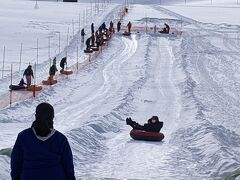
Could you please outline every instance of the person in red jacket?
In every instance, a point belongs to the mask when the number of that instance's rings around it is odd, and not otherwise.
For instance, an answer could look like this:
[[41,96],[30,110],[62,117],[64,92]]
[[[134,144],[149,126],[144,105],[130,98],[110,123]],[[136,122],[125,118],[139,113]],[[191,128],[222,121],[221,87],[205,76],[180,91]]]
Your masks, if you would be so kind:
[[148,121],[148,123],[146,123],[143,125],[138,124],[138,123],[134,121],[133,122],[131,118],[127,118],[126,120],[126,124],[131,126],[134,130],[143,130],[149,132],[160,132],[160,131],[163,126],[163,122],[159,121],[159,120],[158,116],[152,116]]
[[13,148],[11,156],[11,176],[12,180],[75,180],[73,158],[70,146],[66,136],[54,129],[53,125],[54,111],[53,107],[48,103],[41,103],[37,106],[35,116],[35,120],[32,124],[31,128],[26,129],[19,133]]

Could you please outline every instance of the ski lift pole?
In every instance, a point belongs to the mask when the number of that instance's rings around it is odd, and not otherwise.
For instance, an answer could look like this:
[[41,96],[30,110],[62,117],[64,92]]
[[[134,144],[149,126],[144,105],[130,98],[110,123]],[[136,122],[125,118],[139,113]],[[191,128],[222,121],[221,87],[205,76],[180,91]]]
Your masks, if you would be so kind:
[[13,71],[13,67],[11,63],[11,81],[10,85],[11,83],[10,94],[10,108],[12,104],[12,85]]

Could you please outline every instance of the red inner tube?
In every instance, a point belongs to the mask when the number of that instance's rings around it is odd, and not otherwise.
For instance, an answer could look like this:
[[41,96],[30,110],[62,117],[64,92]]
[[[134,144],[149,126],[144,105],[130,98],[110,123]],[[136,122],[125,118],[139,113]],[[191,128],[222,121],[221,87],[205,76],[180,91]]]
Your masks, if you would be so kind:
[[153,132],[149,132],[141,130],[133,130],[135,129],[131,130],[130,135],[133,139],[138,140],[142,140],[157,141],[162,141],[160,140],[164,139],[164,135],[163,133]]

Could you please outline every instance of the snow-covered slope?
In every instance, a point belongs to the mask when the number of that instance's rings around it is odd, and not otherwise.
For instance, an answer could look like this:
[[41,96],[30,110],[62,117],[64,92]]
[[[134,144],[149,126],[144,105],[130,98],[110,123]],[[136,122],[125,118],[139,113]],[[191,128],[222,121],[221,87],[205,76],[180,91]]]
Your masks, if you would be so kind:
[[[124,18],[123,25],[130,20],[135,27],[152,27],[156,24],[159,28],[166,22],[173,28],[181,30],[182,34],[176,37],[165,37],[152,33],[134,33],[129,37],[124,37],[120,34],[115,34],[108,47],[95,59],[82,69],[51,87],[45,89],[35,97],[15,103],[12,108],[5,108],[0,110],[0,149],[12,147],[18,132],[30,126],[34,118],[34,110],[39,102],[46,101],[50,102],[55,108],[56,115],[54,121],[54,127],[68,136],[73,153],[76,176],[93,179],[93,177],[101,178],[144,179],[219,179],[238,169],[240,165],[240,150],[239,93],[240,84],[238,80],[240,73],[238,66],[240,61],[238,50],[240,46],[238,26],[229,24],[218,25],[213,22],[203,23],[193,19],[187,14],[177,14],[161,6],[144,4],[131,6],[129,14]],[[145,142],[132,140],[129,135],[130,127],[125,125],[125,117],[131,117],[140,123],[144,123],[153,115],[157,115],[164,123],[162,130],[166,138],[161,142]],[[96,24],[116,18],[119,6],[112,3],[100,17],[95,19]],[[80,36],[76,34],[71,40],[68,47],[68,53],[73,65],[76,61],[76,46],[85,46],[78,41]],[[0,156],[1,179],[9,179],[10,165],[10,158],[6,156]],[[48,67],[46,59],[40,62],[40,77],[44,77]],[[10,77],[8,76],[0,80],[7,86]],[[58,54],[59,59],[64,55],[64,51]],[[83,59],[86,55],[80,54],[79,59]],[[8,91],[2,86],[2,92]],[[43,1],[40,7],[45,5]]]

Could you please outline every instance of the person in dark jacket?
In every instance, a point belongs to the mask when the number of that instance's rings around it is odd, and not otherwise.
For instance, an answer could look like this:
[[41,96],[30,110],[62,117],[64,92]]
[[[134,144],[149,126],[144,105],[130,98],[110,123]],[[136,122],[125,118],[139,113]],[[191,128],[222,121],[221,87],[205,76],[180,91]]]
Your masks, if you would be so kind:
[[92,38],[90,36],[86,41],[86,50],[89,50],[90,49],[90,45]]
[[122,22],[118,21],[117,26],[117,31],[119,32],[121,28],[121,23]]
[[91,34],[94,34],[95,30],[94,32],[94,23],[92,23],[91,26]]
[[81,31],[81,42],[84,42],[84,36],[86,35],[84,29],[84,27]]
[[67,58],[65,57],[64,56],[60,62],[60,67],[62,68],[61,71],[63,71],[65,66],[67,63]]
[[166,33],[169,33],[170,30],[170,26],[169,25],[165,23],[164,26],[165,24]]
[[54,77],[57,70],[56,67],[57,66],[53,64],[50,68],[49,71],[49,80],[52,81]]
[[27,86],[28,88],[31,84],[31,78],[34,78],[32,67],[30,64],[25,70],[23,76],[25,76],[27,81]]
[[158,116],[152,116],[148,121],[148,123],[145,123],[143,126],[134,121],[133,122],[131,118],[127,118],[126,120],[126,124],[131,126],[133,129],[138,130],[143,130],[149,132],[160,132],[160,131],[163,126],[163,122],[159,121]]
[[13,148],[11,156],[11,176],[12,180],[75,180],[73,158],[70,146],[68,141],[65,135],[58,131],[53,128],[54,109],[50,104],[46,103],[42,103],[37,106],[35,116],[35,120],[32,124],[31,128],[26,129],[19,133]]
[[106,25],[104,21],[101,26],[103,28],[101,29],[105,31],[106,29]]

